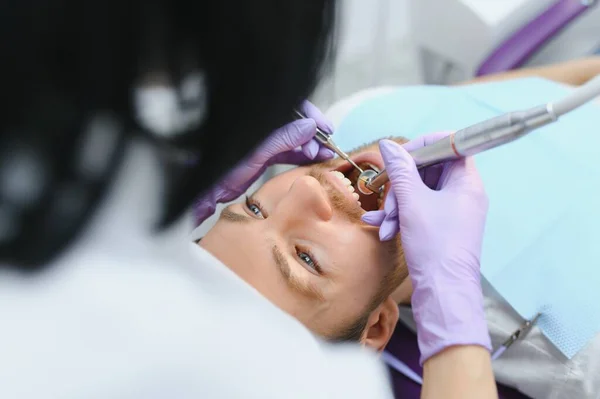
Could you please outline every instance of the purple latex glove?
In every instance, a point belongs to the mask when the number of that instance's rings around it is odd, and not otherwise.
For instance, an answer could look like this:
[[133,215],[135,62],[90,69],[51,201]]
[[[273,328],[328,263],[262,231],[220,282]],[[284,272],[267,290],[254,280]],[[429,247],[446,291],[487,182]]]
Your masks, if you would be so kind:
[[419,347],[421,351],[421,363],[445,349],[457,345],[479,345],[491,350],[491,344],[485,318],[480,278],[480,259],[488,202],[482,181],[476,169],[472,157],[438,166],[420,175],[412,158],[405,148],[414,149],[440,139],[449,133],[437,133],[407,144],[404,148],[391,140],[380,141],[380,149],[392,186],[386,199],[383,211],[365,214],[362,219],[369,224],[380,225],[380,236],[382,240],[390,239],[399,231],[413,287],[412,306],[417,327]]
[[[394,194],[391,191],[386,197],[383,210],[371,211],[363,215],[363,221],[371,225],[380,227],[379,233],[381,241],[388,241],[399,233],[399,224],[394,216],[397,215],[397,202]],[[421,136],[402,145],[406,151],[411,152],[434,143],[452,133],[452,131],[443,131]],[[440,178],[445,166],[442,163],[418,170],[422,180],[431,189],[437,189]],[[386,218],[388,214],[393,215]]]
[[287,164],[300,165],[312,162],[330,159],[334,157],[334,152],[324,147],[314,138],[317,126],[327,132],[333,133],[333,127],[316,106],[305,100],[299,109],[307,116],[307,119],[296,120],[276,130],[247,158],[234,169],[218,184],[213,187],[207,194],[200,198],[195,207],[195,218],[198,225],[213,214],[218,203],[223,203],[231,201],[243,194],[264,172],[267,167],[276,164]]

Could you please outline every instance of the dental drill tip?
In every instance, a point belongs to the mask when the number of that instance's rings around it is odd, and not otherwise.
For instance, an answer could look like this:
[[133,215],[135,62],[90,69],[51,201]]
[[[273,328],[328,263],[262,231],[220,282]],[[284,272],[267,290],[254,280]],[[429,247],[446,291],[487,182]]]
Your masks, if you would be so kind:
[[374,191],[373,191],[367,187],[372,178],[378,174],[375,170],[369,169],[364,171],[358,176],[357,183],[356,182],[357,188],[362,194],[366,195],[370,195],[374,193]]

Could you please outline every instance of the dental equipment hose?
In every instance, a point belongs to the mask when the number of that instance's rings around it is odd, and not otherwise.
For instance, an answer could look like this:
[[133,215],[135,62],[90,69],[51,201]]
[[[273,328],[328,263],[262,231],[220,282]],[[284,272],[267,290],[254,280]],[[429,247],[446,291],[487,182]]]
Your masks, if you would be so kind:
[[[424,167],[477,154],[486,150],[500,146],[520,138],[532,131],[547,124],[554,122],[561,116],[590,101],[600,94],[600,74],[563,99],[555,102],[521,111],[511,112],[476,124],[458,131],[433,144],[419,149],[410,153],[419,169]],[[389,180],[385,169],[378,173],[372,170],[366,170],[358,177],[357,188],[364,194],[378,193]]]

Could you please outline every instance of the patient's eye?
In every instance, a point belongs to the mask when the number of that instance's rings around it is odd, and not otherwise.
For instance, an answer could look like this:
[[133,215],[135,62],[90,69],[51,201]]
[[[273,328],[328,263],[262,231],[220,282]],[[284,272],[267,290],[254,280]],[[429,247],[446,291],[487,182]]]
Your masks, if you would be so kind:
[[321,274],[321,269],[315,257],[308,251],[297,248],[296,250],[298,256],[303,263],[304,263],[316,272],[316,273]]
[[246,197],[246,205],[248,209],[251,212],[259,218],[263,219],[267,217],[260,204],[256,200],[249,197]]
[[308,254],[301,252],[300,251],[299,256],[305,263],[314,268],[314,263]]
[[252,204],[248,205],[248,206],[251,212],[258,216],[262,217],[262,215],[261,211],[256,205]]

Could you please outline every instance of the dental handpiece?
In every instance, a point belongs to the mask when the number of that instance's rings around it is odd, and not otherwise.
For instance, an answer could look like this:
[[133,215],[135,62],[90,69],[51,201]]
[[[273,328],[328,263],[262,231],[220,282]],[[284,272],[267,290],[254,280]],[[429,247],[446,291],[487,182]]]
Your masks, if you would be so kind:
[[[361,174],[365,172],[353,161],[350,158],[344,151],[340,149],[331,138],[332,137],[317,126],[315,138],[322,144],[329,149],[335,152],[336,154],[349,163],[361,173]],[[298,119],[303,119],[307,118],[303,113],[297,110],[294,110],[294,116]]]
[[[420,148],[410,153],[419,169],[440,163],[474,155],[519,139],[534,130],[557,120],[561,116],[593,99],[600,94],[600,74],[562,100],[521,111],[512,112],[487,120],[457,131],[431,145]],[[385,169],[379,172],[372,170],[366,170],[359,176],[357,187],[361,193],[366,194],[379,193],[389,178]]]

